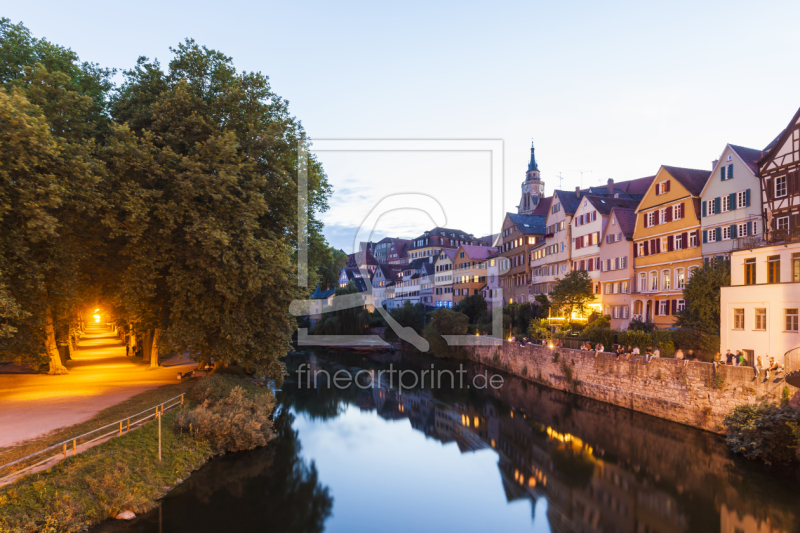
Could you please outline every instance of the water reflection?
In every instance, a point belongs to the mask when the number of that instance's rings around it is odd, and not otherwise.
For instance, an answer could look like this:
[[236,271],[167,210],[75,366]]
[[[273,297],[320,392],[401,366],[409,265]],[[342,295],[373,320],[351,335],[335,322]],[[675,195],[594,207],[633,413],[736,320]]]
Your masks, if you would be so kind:
[[[401,393],[383,384],[366,389],[305,388],[289,377],[281,393],[280,438],[271,448],[214,460],[163,501],[160,531],[433,531],[448,529],[463,531],[509,530],[514,531],[657,533],[678,532],[768,533],[799,531],[800,492],[796,473],[776,474],[732,458],[719,437],[641,414],[544,388],[510,375],[500,390],[419,388]],[[366,358],[356,355],[327,355],[311,358],[312,369],[382,369],[389,363],[404,369],[429,369],[430,360],[396,356]],[[132,524],[112,526],[127,531],[157,531],[159,515],[155,511]],[[308,357],[287,360],[290,370]],[[471,376],[486,369],[476,365],[467,368]]]

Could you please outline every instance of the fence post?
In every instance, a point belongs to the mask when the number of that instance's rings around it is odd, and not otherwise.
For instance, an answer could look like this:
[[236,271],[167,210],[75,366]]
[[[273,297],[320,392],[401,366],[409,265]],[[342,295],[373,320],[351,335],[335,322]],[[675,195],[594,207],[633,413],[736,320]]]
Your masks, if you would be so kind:
[[121,436],[123,431],[123,425],[121,420],[119,423],[119,436]]
[[184,401],[184,394],[182,394],[181,397],[181,405],[183,405]]
[[157,415],[158,421],[158,457],[159,463],[161,460],[161,414]]
[[76,450],[76,439],[73,439],[73,455],[76,455],[77,451]]
[[130,430],[130,418],[128,418],[127,421],[127,425],[126,432],[129,432]]
[[64,443],[63,444],[63,455],[65,459],[67,456],[67,446],[66,442]]

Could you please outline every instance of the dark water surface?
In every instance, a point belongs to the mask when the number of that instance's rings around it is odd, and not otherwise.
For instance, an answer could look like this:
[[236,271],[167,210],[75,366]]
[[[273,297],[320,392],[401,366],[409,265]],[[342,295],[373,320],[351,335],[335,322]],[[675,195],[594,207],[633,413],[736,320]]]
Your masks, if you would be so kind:
[[[505,385],[497,391],[457,388],[398,390],[385,386],[362,389],[353,385],[343,390],[327,387],[324,380],[311,390],[290,376],[278,396],[280,405],[275,423],[280,436],[266,449],[226,456],[210,462],[162,500],[161,507],[128,523],[109,521],[95,529],[106,532],[399,532],[438,531],[478,532],[501,531],[673,533],[678,532],[768,533],[800,531],[800,479],[795,471],[765,469],[730,456],[721,437],[638,413],[556,391],[504,374]],[[400,368],[420,370],[430,368],[431,359],[388,356],[369,358],[354,354],[323,354],[311,358],[315,368],[330,370]],[[290,372],[310,358],[296,356],[286,360]],[[487,368],[470,363],[466,382]],[[453,365],[436,361],[437,369]]]

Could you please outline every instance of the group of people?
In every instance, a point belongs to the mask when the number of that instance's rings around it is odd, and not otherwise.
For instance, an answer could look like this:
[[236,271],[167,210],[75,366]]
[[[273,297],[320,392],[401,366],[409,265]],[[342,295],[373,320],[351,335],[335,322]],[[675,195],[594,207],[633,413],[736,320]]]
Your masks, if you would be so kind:
[[[774,357],[770,356],[757,356],[753,366],[755,376],[758,377],[763,370],[766,379],[770,378],[770,372],[779,373],[784,371],[783,364],[776,362]],[[724,357],[725,361],[724,364],[735,366],[750,366],[746,358],[742,352],[738,350],[734,353],[728,350]],[[717,352],[714,363],[715,365],[722,364],[722,357]]]
[[[624,357],[626,360],[630,360],[631,355],[637,356],[642,355],[639,347],[635,346],[616,344],[612,349],[610,353],[615,354],[617,361]],[[581,345],[580,350],[585,351],[595,351],[595,358],[601,353],[606,351],[604,345],[601,343],[597,343],[593,348],[590,342],[586,341]],[[649,363],[652,359],[660,357],[660,350],[657,348],[647,347],[644,354],[646,363]]]

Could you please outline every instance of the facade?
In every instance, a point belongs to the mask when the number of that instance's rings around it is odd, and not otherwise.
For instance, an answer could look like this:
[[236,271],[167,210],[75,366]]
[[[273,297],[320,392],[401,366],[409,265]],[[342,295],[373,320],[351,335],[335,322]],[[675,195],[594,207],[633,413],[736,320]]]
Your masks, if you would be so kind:
[[591,279],[597,300],[594,304],[599,311],[603,302],[603,294],[600,283],[601,257],[600,251],[602,238],[613,207],[635,209],[639,204],[638,200],[596,196],[584,196],[571,221],[572,270],[585,270]]
[[487,281],[488,258],[498,252],[494,247],[463,245],[458,248],[453,261],[454,265],[453,270],[454,281],[453,286],[453,300],[456,304],[468,296],[480,294]]
[[556,282],[567,273],[570,267],[571,251],[571,225],[572,218],[579,204],[582,193],[579,188],[574,192],[555,190],[549,204],[545,225],[545,243],[543,247],[536,247],[536,252],[529,256],[528,264],[536,263],[536,270],[531,273],[531,288],[532,298],[539,294],[551,294]]
[[389,251],[394,243],[396,239],[388,237],[377,242],[372,248],[372,253],[374,257],[379,264],[386,263],[388,262]]
[[521,186],[521,198],[520,203],[517,207],[517,214],[524,215],[533,215],[545,195],[544,184],[540,177],[538,166],[535,159],[534,147],[532,143],[530,159],[524,180]]
[[453,285],[454,281],[453,266],[453,261],[456,255],[456,250],[452,249],[442,249],[439,254],[434,263],[434,297],[433,306],[453,308]]
[[487,311],[491,312],[494,307],[503,307],[503,299],[500,287],[500,266],[499,259],[500,257],[498,252],[494,252],[487,259],[486,285],[480,290],[487,303]]
[[386,262],[395,265],[401,265],[408,264],[409,261],[408,256],[408,250],[411,245],[411,241],[404,239],[395,239],[389,248]]
[[789,236],[794,236],[800,233],[800,108],[785,129],[765,150],[765,155],[758,161],[758,176],[761,181],[763,210],[762,215],[764,233],[768,242],[776,242]]
[[435,286],[435,273],[434,264],[426,260],[421,266],[420,271],[420,302],[428,306],[434,306]]
[[738,248],[740,238],[753,238],[760,235],[762,228],[761,194],[757,163],[762,155],[761,151],[728,144],[725,148],[719,160],[715,162],[711,175],[701,194],[701,220],[702,254],[705,259],[715,258],[728,259],[732,251]]
[[800,306],[800,242],[763,246],[745,250],[734,251],[731,256],[731,286],[721,288],[720,304],[721,325],[721,345],[722,353],[729,349],[733,352],[740,349],[752,364],[757,356],[762,356],[762,362],[766,365],[766,357],[773,356],[778,363],[784,363],[784,354],[800,346],[800,331],[798,325]]
[[379,265],[372,279],[372,283],[373,305],[378,306],[383,305],[383,302],[386,298],[386,290],[388,286],[392,286],[399,278],[402,268],[398,266],[384,263]]
[[531,250],[538,242],[544,238],[545,230],[545,217],[541,215],[521,215],[507,212],[502,227],[499,252],[506,259],[511,267],[500,275],[500,287],[503,291],[504,302],[511,303],[522,303],[531,301],[530,290],[531,269],[529,258]]
[[456,249],[463,244],[482,246],[486,246],[486,244],[472,235],[460,230],[437,227],[429,231],[412,240],[411,245],[408,251],[409,260],[412,261],[422,258],[427,258],[432,263],[440,250],[445,248]]
[[326,290],[322,290],[319,284],[317,284],[316,289],[309,298],[310,302],[308,316],[309,314],[309,325],[312,329],[320,319],[323,311],[325,309],[332,305],[333,299],[335,295],[335,289]]
[[633,239],[636,220],[636,208],[612,207],[605,229],[601,234],[600,247],[600,266],[599,281],[601,286],[603,313],[611,317],[611,329],[626,330],[630,324],[631,310],[631,293],[633,289],[634,267]]
[[637,219],[634,234],[634,251],[636,284],[633,302],[632,318],[651,321],[658,327],[672,327],[676,313],[684,308],[683,289],[692,270],[702,265],[702,250],[700,244],[700,195],[711,173],[701,170],[662,166],[636,211]]

